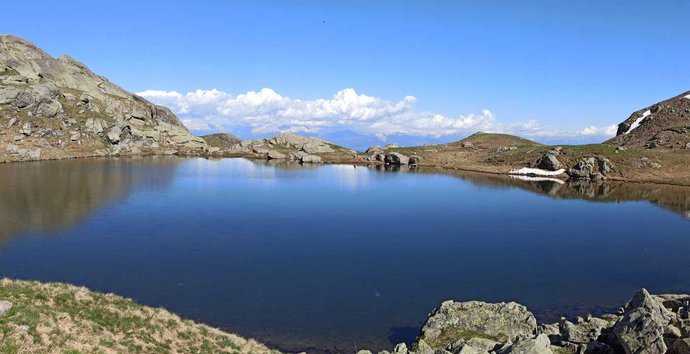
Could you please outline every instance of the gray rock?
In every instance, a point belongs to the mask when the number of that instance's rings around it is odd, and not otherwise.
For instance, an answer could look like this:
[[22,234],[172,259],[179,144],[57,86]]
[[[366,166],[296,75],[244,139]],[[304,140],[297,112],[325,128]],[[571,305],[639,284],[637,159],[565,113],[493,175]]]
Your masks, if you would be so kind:
[[15,155],[21,160],[39,160],[41,156],[41,148],[34,149],[17,147],[19,146],[12,144],[8,144],[6,148],[10,155]]
[[606,175],[612,171],[615,167],[611,161],[605,157],[601,156],[597,158],[598,163],[599,171],[601,174]]
[[12,117],[8,122],[7,126],[5,127],[8,129],[9,129],[14,125],[17,120],[17,118],[16,117]]
[[430,316],[422,328],[419,338],[427,343],[434,349],[444,349],[461,339],[468,340],[474,337],[483,337],[501,343],[513,340],[519,336],[532,336],[536,330],[536,321],[533,315],[523,306],[513,302],[505,303],[488,303],[476,301],[464,302],[445,301]]
[[500,351],[501,354],[553,354],[550,343],[549,339],[544,333],[535,337],[529,338],[521,338],[517,340],[514,344]]
[[474,146],[472,142],[463,142],[460,144],[462,148],[473,148]]
[[414,155],[410,157],[409,161],[409,165],[414,166],[415,166],[421,161],[421,157],[417,155]]
[[254,149],[253,147],[253,152],[257,154],[268,154],[269,152],[269,150],[265,148],[263,148],[255,147]]
[[577,179],[591,179],[595,172],[595,164],[596,160],[593,158],[583,158],[574,166],[567,170],[567,174],[572,178]]
[[23,124],[19,132],[24,135],[27,136],[31,135],[32,130],[31,125],[29,122]]
[[661,168],[661,164],[655,161],[651,161],[648,157],[642,157],[637,163],[637,167],[640,168],[648,168],[657,169]]
[[399,343],[394,347],[393,354],[408,354],[408,349],[406,344],[404,343]]
[[12,309],[13,305],[14,304],[8,301],[0,300],[0,317],[3,316]]
[[108,130],[107,135],[108,140],[113,144],[117,144],[119,143],[121,138],[120,136],[122,132],[122,128],[118,126],[114,126]]
[[672,347],[671,353],[676,354],[690,354],[690,338],[683,338],[675,341]]
[[462,340],[451,346],[451,351],[455,352],[458,351],[454,348],[461,348],[459,353],[464,354],[484,354],[494,350],[498,346],[500,346],[500,343],[486,338],[475,337],[468,340]]
[[558,160],[554,154],[549,154],[547,153],[540,158],[537,163],[537,167],[541,169],[552,171],[556,171],[562,168],[562,163]]
[[385,163],[392,165],[408,165],[409,163],[409,157],[397,152],[390,152],[385,158]]
[[73,141],[79,141],[81,137],[81,134],[77,131],[74,131],[70,132],[70,140]]
[[592,318],[578,323],[574,323],[567,321],[562,322],[560,326],[560,330],[563,341],[569,341],[569,342],[585,344],[591,341],[596,341],[602,333],[602,330],[612,326],[611,322],[598,318]]
[[666,353],[667,347],[663,339],[663,334],[671,319],[671,313],[666,309],[648,293],[646,289],[642,289],[634,295],[627,307],[624,315],[612,329],[617,339],[627,354],[635,353],[658,354]]
[[364,152],[367,154],[373,155],[374,154],[382,153],[383,151],[383,149],[378,145],[374,145],[369,147],[368,147],[366,151]]
[[301,162],[304,163],[321,163],[322,161],[321,157],[314,155],[303,155],[300,159]]
[[85,123],[85,129],[96,134],[102,133],[105,129],[107,127],[107,123],[102,119],[98,118],[88,118]]
[[322,153],[331,153],[335,151],[335,150],[331,148],[328,144],[323,143],[319,143],[315,141],[313,142],[309,142],[303,145],[302,150],[309,154]]
[[272,150],[267,153],[267,157],[270,159],[285,159],[286,157],[286,155],[281,153],[274,150]]

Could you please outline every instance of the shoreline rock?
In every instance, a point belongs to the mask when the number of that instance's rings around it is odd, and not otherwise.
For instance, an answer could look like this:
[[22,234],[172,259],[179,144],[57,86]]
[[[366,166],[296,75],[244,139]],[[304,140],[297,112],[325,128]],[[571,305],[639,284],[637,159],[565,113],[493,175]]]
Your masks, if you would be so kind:
[[[543,324],[538,326],[534,317],[525,306],[513,302],[505,303],[487,303],[479,301],[458,302],[446,301],[431,313],[410,349],[403,343],[396,345],[393,353],[418,354],[585,354],[690,354],[690,295],[652,295],[645,289],[640,289],[622,309],[620,314],[606,314],[599,317],[576,318],[574,322],[563,318],[559,323]],[[390,354],[386,350],[378,354]]]

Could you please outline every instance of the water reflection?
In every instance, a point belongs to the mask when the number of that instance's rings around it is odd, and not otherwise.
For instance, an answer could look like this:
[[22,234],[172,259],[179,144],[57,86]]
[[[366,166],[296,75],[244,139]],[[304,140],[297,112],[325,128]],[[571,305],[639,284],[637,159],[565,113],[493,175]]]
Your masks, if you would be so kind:
[[560,199],[578,199],[599,202],[608,202],[617,203],[633,201],[647,201],[684,217],[690,219],[690,187],[644,183],[634,183],[615,181],[592,181],[582,180],[554,181],[547,179],[535,180],[511,178],[510,176],[431,168],[419,168],[415,169],[405,169],[411,172],[427,174],[446,174],[465,180],[477,185],[495,188],[518,188]]
[[181,160],[173,158],[157,158],[155,159],[82,159],[66,161],[48,161],[4,164],[0,166],[0,242],[4,242],[16,234],[31,232],[53,233],[69,227],[81,221],[97,208],[124,198],[139,187],[164,188],[173,178],[176,166]]

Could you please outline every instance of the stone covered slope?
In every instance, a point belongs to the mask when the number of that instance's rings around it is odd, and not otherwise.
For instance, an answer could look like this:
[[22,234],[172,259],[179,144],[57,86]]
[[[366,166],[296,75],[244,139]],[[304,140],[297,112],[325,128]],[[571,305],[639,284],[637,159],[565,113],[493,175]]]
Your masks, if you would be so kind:
[[[523,306],[513,302],[508,303],[460,302],[446,301],[431,313],[415,342],[409,348],[403,343],[397,345],[392,352],[398,354],[491,354],[634,354],[690,354],[690,295],[651,295],[643,288],[615,314],[606,314],[599,317],[576,318],[572,322],[564,318],[558,323],[538,325],[533,315]],[[367,350],[358,354],[370,354]],[[386,350],[380,354],[390,354]]]
[[0,353],[279,353],[256,342],[181,318],[163,309],[141,306],[128,299],[111,294],[104,294],[90,291],[86,288],[56,283],[43,283],[2,279],[0,283]]
[[670,99],[655,104],[635,112],[618,126],[617,136],[607,141],[606,143],[621,146],[643,148],[686,149],[690,149],[690,90]]
[[[320,163],[324,162],[337,163],[362,163],[357,159],[356,152],[342,147],[318,138],[303,136],[291,133],[282,133],[271,138],[248,140],[241,141],[234,144],[225,144],[220,151],[213,152],[223,156],[238,156],[252,158],[264,158],[272,160],[291,160],[306,163]],[[203,137],[213,146],[217,146],[212,141],[218,141],[218,137],[211,137],[207,136]]]
[[116,156],[121,155],[195,153],[203,152],[208,148],[204,140],[191,134],[169,109],[155,105],[140,97],[130,93],[89,70],[86,66],[66,55],[55,59],[31,43],[12,35],[0,35],[0,161],[34,160],[89,156]]

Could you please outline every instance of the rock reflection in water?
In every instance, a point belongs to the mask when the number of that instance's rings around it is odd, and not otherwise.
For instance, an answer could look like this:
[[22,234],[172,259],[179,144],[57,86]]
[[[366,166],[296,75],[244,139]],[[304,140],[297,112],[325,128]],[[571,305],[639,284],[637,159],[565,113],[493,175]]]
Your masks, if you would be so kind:
[[19,163],[13,163],[0,165],[0,242],[6,241],[17,234],[27,232],[56,232],[71,226],[84,219],[97,208],[120,200],[139,187],[160,188],[169,184],[174,175],[175,167],[182,160],[173,158],[147,158],[145,159],[84,159]]
[[430,168],[421,168],[411,169],[403,168],[412,172],[419,173],[446,174],[480,185],[488,186],[496,188],[511,188],[515,187],[561,199],[578,199],[599,202],[647,201],[678,214],[690,220],[690,187],[644,183],[633,183],[617,181],[595,181],[583,180],[553,181],[545,179],[540,181],[534,181],[512,178],[510,176],[462,171]]

